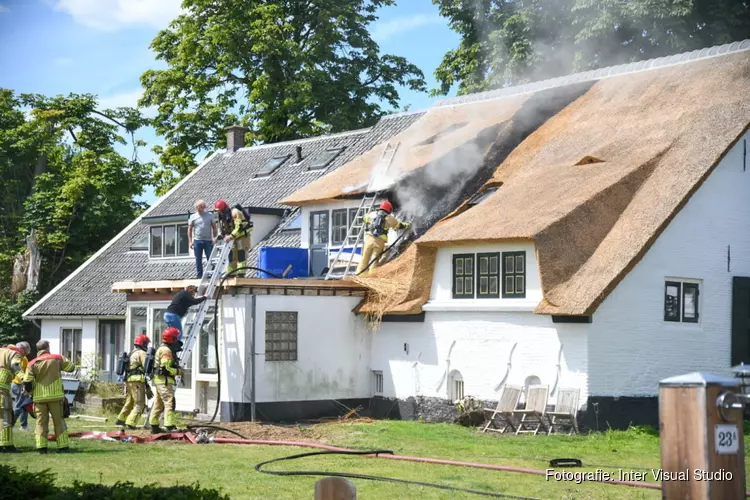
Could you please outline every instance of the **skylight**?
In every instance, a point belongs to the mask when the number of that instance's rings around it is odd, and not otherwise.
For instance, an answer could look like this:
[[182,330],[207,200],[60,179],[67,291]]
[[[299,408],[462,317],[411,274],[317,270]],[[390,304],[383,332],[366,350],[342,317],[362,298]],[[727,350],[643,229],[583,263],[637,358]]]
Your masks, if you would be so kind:
[[283,156],[270,158],[266,162],[261,168],[253,177],[263,177],[268,176],[271,174],[288,159],[292,155],[285,155]]
[[328,149],[321,153],[316,156],[312,163],[308,168],[308,170],[318,170],[326,168],[339,154],[345,150],[344,146],[339,148],[332,148]]
[[471,207],[475,206],[481,203],[491,196],[491,195],[497,191],[498,187],[494,186],[495,187],[490,187],[478,193],[469,200],[468,205]]
[[417,146],[422,146],[431,144],[441,137],[462,128],[468,124],[468,122],[461,122],[459,123],[455,123],[449,126],[443,130],[422,142],[415,145]]

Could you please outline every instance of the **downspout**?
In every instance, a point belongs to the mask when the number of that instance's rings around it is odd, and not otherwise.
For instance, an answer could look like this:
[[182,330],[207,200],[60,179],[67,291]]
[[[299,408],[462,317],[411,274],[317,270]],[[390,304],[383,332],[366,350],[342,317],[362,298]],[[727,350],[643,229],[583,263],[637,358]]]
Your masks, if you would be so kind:
[[256,333],[256,296],[254,293],[251,297],[251,310],[252,324],[250,344],[251,356],[251,422],[256,422],[256,353],[255,349]]

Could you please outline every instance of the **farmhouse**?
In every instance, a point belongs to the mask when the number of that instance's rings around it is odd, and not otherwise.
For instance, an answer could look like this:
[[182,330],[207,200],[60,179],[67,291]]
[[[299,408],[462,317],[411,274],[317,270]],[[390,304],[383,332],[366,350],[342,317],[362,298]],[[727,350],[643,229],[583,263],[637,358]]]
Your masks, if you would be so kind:
[[[250,209],[256,222],[254,261],[258,267],[277,273],[287,255],[304,255],[305,267],[295,278],[275,279],[264,273],[226,280],[220,300],[218,361],[211,332],[205,332],[192,360],[188,387],[179,390],[178,409],[212,413],[219,388],[221,420],[288,419],[322,416],[362,405],[378,417],[442,419],[449,415],[454,401],[468,395],[495,402],[506,385],[548,384],[553,405],[560,387],[578,388],[582,423],[591,429],[656,423],[658,380],[692,370],[731,374],[731,366],[750,359],[750,220],[747,146],[750,124],[750,40],[739,43],[441,101],[425,112],[386,116],[372,129],[290,143],[244,148],[235,129],[227,151],[216,153],[25,314],[42,322],[42,336],[58,342],[63,353],[90,351],[103,358],[125,348],[143,328],[155,339],[165,326],[160,319],[169,297],[193,276],[192,258],[181,237],[194,199],[235,199]],[[364,195],[391,200],[399,218],[413,221],[413,233],[390,235],[389,262],[368,275],[325,280],[321,275],[341,246],[357,252],[347,233]],[[373,178],[373,166],[387,148],[397,148],[391,164]],[[297,145],[309,156],[295,156]],[[310,170],[331,156],[330,164]]]

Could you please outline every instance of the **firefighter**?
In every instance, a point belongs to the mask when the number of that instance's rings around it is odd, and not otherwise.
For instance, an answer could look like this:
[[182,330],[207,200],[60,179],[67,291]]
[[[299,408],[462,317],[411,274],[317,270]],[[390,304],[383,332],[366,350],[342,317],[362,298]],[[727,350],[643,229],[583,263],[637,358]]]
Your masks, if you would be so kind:
[[136,425],[145,407],[146,393],[145,372],[144,365],[146,357],[146,352],[151,341],[147,335],[142,334],[137,336],[134,342],[135,348],[130,355],[126,381],[126,400],[115,424],[119,426],[126,426],[130,429],[136,429]]
[[[176,427],[175,401],[174,397],[176,381],[175,377],[184,375],[183,370],[176,365],[176,354],[182,345],[178,338],[179,331],[171,326],[162,333],[162,344],[156,352],[154,366],[153,382],[156,389],[155,399],[149,421],[152,433],[156,434],[174,431]],[[159,427],[159,421],[162,413],[166,414],[164,420],[166,431]]]
[[52,415],[58,449],[59,452],[69,452],[69,439],[63,413],[64,395],[61,373],[62,371],[71,372],[75,370],[75,365],[71,361],[60,355],[49,353],[49,341],[41,340],[36,344],[37,352],[36,358],[29,362],[24,380],[24,387],[27,393],[32,393],[36,423],[36,447],[40,454],[47,454],[47,439],[49,428],[49,416]]
[[234,242],[232,260],[226,268],[227,273],[239,270],[232,275],[239,276],[245,274],[241,271],[245,267],[247,257],[250,250],[250,237],[252,230],[253,224],[248,213],[238,204],[231,208],[224,200],[220,200],[215,203],[215,207],[219,215],[220,227],[220,233],[219,238],[223,237],[225,242]]
[[13,406],[13,400],[11,396],[11,382],[16,374],[21,371],[21,365],[23,354],[15,345],[9,345],[0,349],[0,452],[5,453],[9,453],[20,452],[21,450],[15,447],[13,436],[14,411]]
[[364,218],[364,223],[367,224],[363,251],[361,259],[357,269],[358,276],[368,266],[374,257],[374,261],[368,270],[371,271],[378,267],[378,262],[384,250],[388,237],[388,233],[389,229],[407,229],[411,227],[410,223],[400,221],[391,215],[392,209],[392,204],[388,201],[384,201],[378,209],[367,214]]

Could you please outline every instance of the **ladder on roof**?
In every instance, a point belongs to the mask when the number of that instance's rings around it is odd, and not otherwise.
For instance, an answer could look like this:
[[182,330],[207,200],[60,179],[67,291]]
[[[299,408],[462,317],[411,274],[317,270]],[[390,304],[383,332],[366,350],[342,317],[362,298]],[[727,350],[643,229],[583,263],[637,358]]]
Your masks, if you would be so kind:
[[[352,266],[355,253],[360,244],[364,242],[364,236],[366,225],[363,218],[372,210],[377,198],[377,192],[370,193],[373,184],[381,174],[386,174],[392,163],[401,142],[398,142],[392,146],[389,140],[386,145],[380,158],[374,169],[364,195],[360,204],[347,231],[346,236],[343,241],[333,260],[329,264],[329,268],[324,280],[330,280],[333,276],[334,270],[339,262],[346,262],[341,279],[353,273]],[[350,251],[348,257],[342,255],[344,248],[347,244],[351,244],[353,238],[355,240]]]
[[[183,328],[183,346],[179,358],[181,368],[185,369],[188,365],[197,340],[203,330],[210,334],[213,327],[215,308],[212,298],[222,275],[228,264],[233,247],[233,242],[227,243],[220,239],[214,246],[210,255],[196,295],[209,297],[196,307],[191,307],[188,311]],[[177,379],[178,386],[181,380]]]

